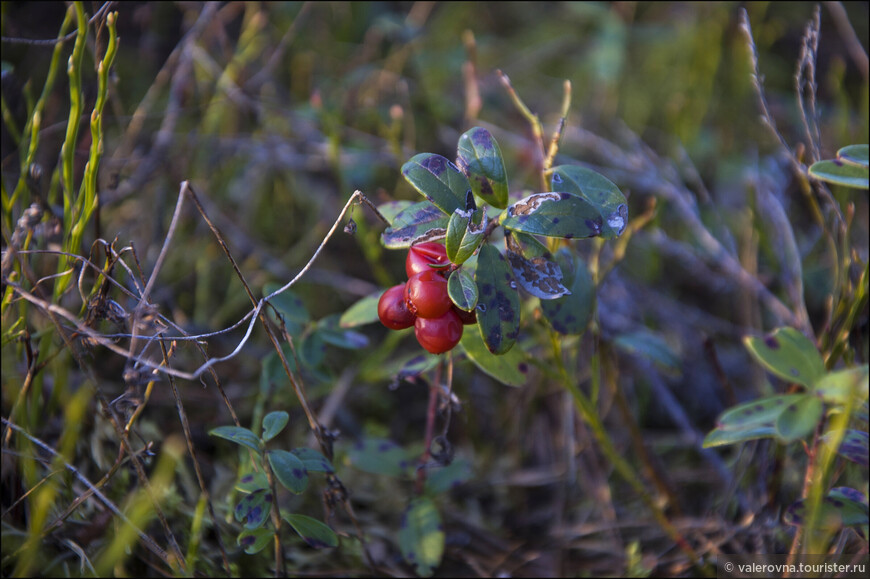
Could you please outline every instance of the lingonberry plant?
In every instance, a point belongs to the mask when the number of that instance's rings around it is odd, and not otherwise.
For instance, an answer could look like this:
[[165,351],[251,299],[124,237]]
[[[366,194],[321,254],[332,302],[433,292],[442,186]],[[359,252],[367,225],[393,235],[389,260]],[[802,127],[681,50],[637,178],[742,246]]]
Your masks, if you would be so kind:
[[[557,332],[567,334],[582,331],[588,321],[588,308],[577,307],[563,269],[573,269],[573,261],[564,255],[555,259],[548,246],[537,237],[569,239],[599,237],[609,240],[622,234],[629,216],[625,197],[613,183],[594,171],[573,164],[547,169],[549,190],[526,195],[510,204],[507,174],[499,146],[489,130],[476,126],[459,138],[456,164],[441,155],[421,152],[402,166],[403,177],[426,199],[420,202],[395,202],[380,208],[392,218],[390,227],[382,234],[382,243],[391,250],[408,248],[404,307],[398,299],[400,285],[385,291],[377,309],[382,323],[393,330],[410,327],[410,318],[405,311],[416,317],[415,332],[420,344],[431,353],[445,353],[461,342],[463,323],[475,324],[489,353],[502,356],[512,349],[518,338],[520,327],[520,289],[542,300],[542,314]],[[494,235],[501,226],[504,253]]]

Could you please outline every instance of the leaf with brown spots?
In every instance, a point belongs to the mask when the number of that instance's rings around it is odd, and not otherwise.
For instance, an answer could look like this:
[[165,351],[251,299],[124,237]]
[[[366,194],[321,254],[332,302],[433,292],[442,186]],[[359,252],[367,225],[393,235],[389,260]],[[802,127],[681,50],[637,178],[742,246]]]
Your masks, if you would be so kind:
[[563,275],[561,269],[545,246],[532,236],[524,233],[505,230],[505,240],[507,249],[506,254],[516,279],[522,288],[530,294],[543,300],[552,300],[571,293],[562,283]]
[[574,165],[565,165],[552,168],[551,187],[553,191],[567,192],[582,199],[595,209],[597,216],[595,221],[601,224],[599,235],[605,239],[611,239],[620,236],[628,222],[628,207],[625,197],[616,185],[602,175],[590,169]]
[[702,446],[706,448],[731,444],[762,438],[769,438],[777,436],[776,423],[780,416],[786,408],[795,402],[808,396],[804,394],[791,394],[787,395],[779,395],[745,403],[736,406],[726,411],[719,417],[716,428],[707,435]]
[[491,353],[498,355],[504,354],[512,348],[519,334],[520,316],[520,301],[516,282],[513,277],[512,271],[507,261],[494,246],[487,243],[482,246],[479,253],[475,281],[478,289],[477,324],[484,342]]
[[449,217],[438,208],[428,201],[422,201],[409,206],[396,215],[391,224],[382,234],[381,239],[383,245],[390,249],[398,249],[407,248],[415,243],[434,240],[443,238],[446,234]]
[[476,211],[456,211],[451,216],[448,224],[445,245],[447,255],[452,263],[460,265],[470,258],[484,240],[484,233],[488,222],[486,218],[486,207]]
[[408,563],[413,566],[418,575],[425,577],[431,576],[434,570],[440,563],[444,552],[445,536],[442,526],[440,515],[434,503],[429,498],[419,498],[413,500],[403,514],[400,522],[399,537],[399,546],[403,556]]
[[464,331],[460,344],[470,360],[481,370],[498,381],[508,386],[522,386],[526,384],[529,365],[525,354],[521,348],[513,348],[505,354],[496,356],[489,351],[479,332],[473,331]]
[[405,178],[416,190],[448,216],[458,209],[464,210],[466,205],[466,193],[471,190],[471,186],[467,178],[454,163],[442,156],[430,153],[422,153],[413,157],[402,166],[402,172]]
[[603,220],[596,208],[583,199],[567,192],[538,193],[527,196],[507,208],[501,223],[507,229],[537,235],[565,238],[585,238],[601,236],[603,231]]
[[540,301],[540,306],[543,314],[555,331],[563,335],[576,334],[581,334],[586,330],[592,315],[595,299],[595,292],[593,279],[584,261],[578,256],[573,255],[565,248],[556,253],[555,259],[563,274],[563,282],[571,293],[553,300]]
[[481,127],[475,127],[463,134],[458,141],[457,164],[469,179],[473,193],[483,201],[501,209],[506,208],[508,197],[508,186],[507,175],[501,151],[494,137],[485,129]]
[[290,452],[282,450],[270,450],[267,454],[270,465],[278,480],[283,486],[295,494],[299,494],[304,491],[308,484],[308,473],[302,461],[295,455]]
[[757,361],[774,374],[787,381],[800,384],[811,389],[825,373],[825,368],[821,356],[813,343],[795,328],[783,327],[764,337],[747,336],[744,340],[746,347]]

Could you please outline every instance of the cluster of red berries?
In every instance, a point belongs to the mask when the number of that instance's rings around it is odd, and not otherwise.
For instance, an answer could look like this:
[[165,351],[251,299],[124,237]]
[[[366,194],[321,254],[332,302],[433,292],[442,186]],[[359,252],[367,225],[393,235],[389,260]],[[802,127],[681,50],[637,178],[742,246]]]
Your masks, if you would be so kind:
[[398,330],[414,326],[416,338],[422,347],[434,355],[452,350],[462,337],[463,325],[476,323],[475,311],[466,312],[456,307],[448,296],[447,277],[450,263],[443,245],[433,242],[419,243],[411,247],[406,258],[406,272],[409,278],[407,282],[389,288],[381,297],[378,304],[379,319],[387,328]]

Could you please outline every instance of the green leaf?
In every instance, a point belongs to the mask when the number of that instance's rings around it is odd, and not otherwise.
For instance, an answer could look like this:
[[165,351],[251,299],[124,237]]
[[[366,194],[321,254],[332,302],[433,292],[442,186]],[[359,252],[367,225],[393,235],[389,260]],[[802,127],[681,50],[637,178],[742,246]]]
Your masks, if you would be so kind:
[[453,271],[448,279],[448,293],[453,303],[459,308],[470,313],[476,306],[478,301],[478,289],[472,276],[461,268]]
[[334,469],[329,460],[322,454],[316,450],[305,447],[299,447],[290,451],[293,455],[299,458],[308,472],[316,472],[335,473]]
[[815,384],[814,393],[830,404],[845,405],[851,401],[856,406],[868,398],[868,389],[870,370],[866,364],[858,367],[832,372],[825,375]]
[[418,204],[418,202],[404,200],[400,201],[392,201],[382,204],[377,207],[382,216],[392,225],[398,215],[413,205]]
[[237,522],[244,522],[245,528],[250,530],[258,528],[267,520],[273,500],[271,492],[267,489],[259,489],[243,497],[239,501],[234,510],[234,515]]
[[469,358],[484,372],[505,385],[512,386],[523,386],[527,380],[528,365],[523,350],[517,347],[502,355],[495,355],[490,352],[479,332],[471,331],[464,331],[460,344]]
[[361,349],[368,346],[369,340],[367,336],[357,331],[341,328],[338,315],[330,315],[320,320],[317,325],[317,332],[325,342],[334,346],[345,349]]
[[764,338],[748,336],[744,338],[744,343],[751,353],[763,366],[776,375],[790,382],[796,382],[810,389],[825,374],[824,364],[818,351],[812,342],[796,329],[788,327],[778,329]]
[[237,539],[237,544],[244,549],[245,553],[253,555],[264,549],[273,539],[275,533],[272,529],[262,528],[242,531]]
[[513,232],[505,230],[506,256],[514,273],[515,278],[523,289],[532,295],[543,300],[552,300],[571,293],[562,283],[563,275],[560,266],[554,261],[551,253],[533,236],[519,232]]
[[378,303],[380,298],[384,291],[379,289],[375,292],[364,297],[349,307],[341,316],[339,320],[339,326],[342,328],[353,328],[379,321],[378,314]]
[[467,178],[452,162],[440,155],[429,153],[421,153],[413,157],[402,166],[402,172],[406,180],[421,194],[448,216],[458,209],[466,210],[466,195],[471,190],[471,186]]
[[508,197],[508,186],[507,175],[501,151],[495,139],[485,128],[475,127],[463,134],[458,141],[457,164],[464,174],[468,177],[473,193],[483,201],[501,209],[506,208]]
[[847,163],[867,168],[870,167],[870,145],[863,144],[861,145],[851,145],[841,148],[837,153],[837,158]]
[[397,477],[408,475],[413,467],[413,461],[407,451],[392,441],[384,439],[366,438],[356,443],[349,452],[349,458],[352,465],[360,470],[371,473]]
[[267,456],[272,469],[280,483],[286,488],[295,494],[299,494],[304,491],[308,484],[308,473],[303,463],[297,456],[290,452],[282,450],[272,450],[267,452]]
[[803,438],[812,433],[816,427],[823,414],[824,406],[820,399],[807,393],[789,404],[779,415],[776,422],[776,429],[778,438],[787,443]]
[[266,415],[263,420],[263,441],[269,441],[282,431],[289,421],[289,416],[287,412],[283,411],[275,411]]
[[[834,487],[823,499],[818,510],[817,528],[835,532],[845,526],[862,525],[868,525],[868,509],[866,496],[858,490],[847,487]],[[790,506],[784,514],[783,519],[788,525],[803,526],[809,521],[809,509],[805,500],[799,500]]]
[[477,312],[478,327],[485,343],[490,352],[497,355],[504,354],[512,348],[519,334],[520,316],[520,301],[516,283],[513,278],[512,271],[506,260],[492,244],[486,244],[480,249],[475,279],[479,294]]
[[210,435],[225,439],[250,448],[258,453],[262,452],[260,439],[252,432],[246,428],[233,426],[222,426],[212,429],[209,433]]
[[441,360],[441,356],[425,353],[413,357],[404,363],[398,372],[397,379],[402,380],[419,375],[435,367]]
[[[870,436],[867,432],[850,429],[846,432],[837,451],[838,454],[851,461],[866,467],[868,466],[868,453],[870,453]],[[828,441],[832,438],[834,433],[829,432],[823,438]]]
[[598,216],[595,221],[601,224],[601,236],[606,239],[618,237],[623,232],[628,220],[628,209],[626,199],[617,186],[604,176],[590,169],[574,165],[565,165],[552,168],[551,185],[551,191],[568,192],[584,200],[597,210]]
[[585,200],[566,192],[533,193],[507,208],[501,222],[506,229],[533,234],[570,239],[595,237],[601,235],[603,230],[603,221],[597,210]]
[[630,353],[642,356],[650,360],[660,367],[674,373],[679,373],[681,368],[681,360],[673,351],[663,337],[656,333],[646,329],[643,329],[617,336],[613,341],[616,346]]
[[444,214],[439,208],[427,201],[423,201],[411,205],[394,218],[391,226],[382,233],[381,240],[384,246],[391,249],[409,248],[414,243],[437,240],[446,236],[449,216]]
[[459,458],[444,467],[429,470],[426,482],[426,491],[431,494],[441,494],[453,489],[472,478],[472,464],[467,460]]
[[255,491],[269,488],[268,480],[265,474],[261,472],[250,473],[241,477],[235,487],[238,490],[247,494]]
[[[287,330],[290,334],[297,335],[301,330],[302,326],[310,321],[310,315],[301,299],[290,290],[285,291],[269,300],[269,302],[281,315],[284,319]],[[266,283],[263,288],[264,296],[278,290],[283,285],[276,283]],[[278,324],[279,322],[271,308],[266,308],[267,314],[274,323]]]
[[402,516],[399,533],[399,546],[405,561],[414,566],[418,575],[425,577],[431,576],[434,570],[440,563],[444,551],[445,535],[442,529],[440,516],[433,502],[425,497],[413,500]]
[[833,160],[825,160],[814,163],[809,169],[809,174],[817,179],[828,182],[853,188],[868,189],[870,186],[870,169],[866,166],[859,165],[843,161],[839,159]]
[[777,435],[776,423],[779,417],[788,406],[807,395],[801,394],[791,394],[787,395],[779,395],[738,405],[724,412],[717,421],[717,428],[710,432],[704,440],[704,448],[737,443],[760,438],[769,438]]
[[472,256],[484,239],[484,235],[487,224],[486,213],[486,207],[481,210],[473,211],[462,211],[458,210],[452,214],[448,223],[445,247],[448,258],[452,263],[460,265]]
[[543,300],[539,303],[544,316],[556,332],[564,335],[573,334],[582,334],[586,329],[591,319],[595,301],[595,291],[593,279],[584,261],[567,250],[563,249],[556,253],[555,259],[561,270],[563,277],[562,281],[571,293],[553,300]]
[[282,513],[282,517],[300,536],[308,545],[316,549],[331,548],[338,546],[338,537],[332,529],[322,522],[309,516],[298,514]]

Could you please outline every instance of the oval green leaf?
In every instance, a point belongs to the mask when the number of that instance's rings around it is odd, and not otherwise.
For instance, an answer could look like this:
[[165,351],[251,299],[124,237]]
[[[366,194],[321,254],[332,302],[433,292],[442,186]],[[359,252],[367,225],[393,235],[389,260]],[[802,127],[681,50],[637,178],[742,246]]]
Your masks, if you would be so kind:
[[508,186],[507,175],[501,151],[494,137],[485,129],[481,127],[475,127],[463,134],[459,139],[457,155],[457,164],[467,177],[471,185],[473,193],[484,202],[488,203],[500,209],[504,209],[507,205],[508,195]]
[[265,474],[261,472],[250,473],[241,477],[235,487],[238,490],[246,494],[263,489],[268,489],[269,485],[268,480]]
[[259,454],[261,451],[261,441],[255,434],[246,428],[233,426],[221,426],[209,431],[209,435],[225,439],[250,448]]
[[366,472],[397,477],[408,475],[413,467],[413,460],[407,451],[394,442],[386,439],[367,438],[357,442],[351,449],[349,453],[350,462],[355,467]]
[[563,275],[563,282],[571,294],[550,300],[543,300],[539,303],[544,316],[556,332],[564,335],[575,334],[582,334],[586,329],[591,319],[595,301],[595,291],[593,279],[584,261],[578,256],[573,255],[567,250],[563,249],[556,253],[555,259]]
[[412,201],[403,200],[399,201],[390,201],[377,206],[378,210],[391,226],[393,225],[397,216],[410,207],[418,203]]
[[251,530],[245,530],[238,536],[237,541],[238,546],[242,547],[247,554],[255,554],[264,549],[272,540],[275,532],[271,529],[259,528]]
[[594,208],[598,214],[596,221],[601,221],[601,236],[606,239],[618,237],[623,231],[628,222],[628,209],[626,199],[617,186],[604,176],[590,169],[574,165],[566,165],[553,168],[551,178],[551,190],[570,193],[584,200]]
[[258,528],[268,519],[273,500],[273,496],[268,489],[259,489],[243,497],[239,501],[234,510],[234,515],[237,522],[244,522],[245,528],[250,530]]
[[837,153],[837,158],[847,163],[867,168],[870,167],[870,145],[866,144],[860,145],[851,145],[841,148]]
[[485,243],[480,250],[475,278],[479,295],[476,315],[481,336],[490,352],[500,356],[512,348],[519,334],[520,316],[520,301],[516,283],[513,278],[512,271],[507,261],[494,246]]
[[824,412],[824,405],[820,399],[810,394],[806,394],[787,405],[777,418],[776,425],[777,437],[786,443],[801,439],[812,433],[816,427]]
[[446,234],[449,217],[438,208],[428,201],[423,201],[410,206],[397,215],[393,221],[391,226],[382,233],[381,240],[384,246],[391,249],[409,248],[412,244],[428,241],[432,241],[443,238]]
[[287,412],[283,411],[275,411],[266,415],[263,420],[263,441],[269,441],[282,431],[289,421],[289,416]]
[[815,178],[827,182],[853,188],[866,189],[870,188],[870,169],[866,166],[845,162],[839,159],[818,161],[809,167],[809,174]]
[[[861,491],[847,487],[834,487],[824,498],[819,506],[817,523],[817,528],[831,531],[835,531],[845,526],[868,525],[868,514],[867,499]],[[799,500],[790,506],[784,514],[783,519],[787,524],[802,526],[806,524],[809,517],[809,509],[805,500]]]
[[338,537],[332,529],[322,522],[309,516],[298,514],[282,513],[282,517],[299,535],[308,545],[316,549],[331,548],[338,546]]
[[324,342],[343,349],[359,349],[367,347],[369,343],[369,338],[364,334],[353,330],[341,328],[339,321],[340,316],[336,315],[330,315],[320,320],[317,325],[317,332]]
[[514,273],[515,278],[523,289],[532,295],[543,300],[552,300],[571,293],[562,283],[563,277],[561,269],[545,246],[532,236],[524,233],[505,230],[506,256]]
[[364,297],[349,307],[341,316],[339,320],[339,326],[342,328],[353,328],[379,321],[378,314],[378,302],[385,290],[377,290],[377,291]]
[[305,447],[299,447],[290,451],[293,455],[299,458],[308,472],[314,472],[335,473],[334,469],[329,460],[322,454],[316,450]]
[[827,403],[838,405],[847,405],[851,400],[853,404],[857,405],[868,398],[868,388],[870,388],[870,368],[867,364],[857,367],[828,373],[818,380],[814,389],[815,394]]
[[402,166],[402,172],[405,178],[416,190],[447,215],[451,215],[457,209],[465,210],[467,192],[471,190],[471,186],[467,178],[451,161],[440,155],[429,153],[421,153],[413,157]]
[[470,313],[476,306],[478,301],[478,289],[471,275],[462,269],[458,269],[453,271],[448,279],[448,293],[453,303],[459,308]]
[[679,373],[681,368],[681,361],[661,335],[646,329],[643,329],[617,336],[614,340],[614,345],[630,353],[642,356],[650,360],[660,367],[672,373]]
[[705,439],[703,444],[704,448],[719,446],[763,438],[769,438],[777,436],[776,423],[780,415],[789,405],[806,396],[802,394],[791,394],[789,395],[779,395],[738,405],[724,412],[717,421],[717,428],[710,432]]
[[299,494],[304,491],[308,484],[308,476],[307,471],[302,461],[296,456],[290,452],[282,450],[271,450],[267,454],[271,467],[279,482],[286,488],[295,494]]
[[486,214],[486,208],[472,212],[468,211],[457,211],[452,214],[448,223],[445,245],[447,255],[452,263],[460,265],[472,256],[484,239],[484,233],[487,225]]
[[460,341],[460,344],[471,361],[485,373],[502,383],[509,386],[523,386],[527,380],[528,365],[523,351],[519,348],[512,349],[503,355],[495,355],[490,352],[479,332],[471,331],[465,331]]
[[428,494],[439,494],[447,492],[457,487],[472,478],[472,464],[467,460],[460,458],[443,467],[430,470],[427,476],[425,488]]
[[506,229],[544,236],[567,238],[588,238],[602,235],[604,225],[601,217],[596,209],[586,201],[569,193],[550,192],[533,194],[522,199],[507,208],[501,223]]
[[811,341],[795,328],[783,327],[764,337],[744,337],[744,343],[752,355],[767,369],[784,380],[801,384],[808,388],[813,388],[814,384],[825,374],[824,364],[818,351]]
[[[851,461],[866,467],[868,466],[868,459],[870,459],[870,436],[867,432],[851,429],[846,432],[837,451],[838,454]],[[826,440],[832,439],[832,433],[827,433],[824,438]]]
[[442,529],[441,518],[433,502],[426,498],[419,498],[412,501],[401,517],[399,535],[399,545],[403,556],[408,563],[414,566],[418,575],[425,577],[431,576],[434,570],[440,563],[444,551],[445,535]]

